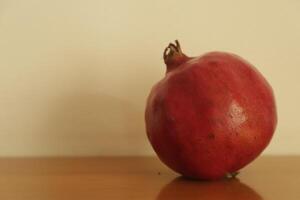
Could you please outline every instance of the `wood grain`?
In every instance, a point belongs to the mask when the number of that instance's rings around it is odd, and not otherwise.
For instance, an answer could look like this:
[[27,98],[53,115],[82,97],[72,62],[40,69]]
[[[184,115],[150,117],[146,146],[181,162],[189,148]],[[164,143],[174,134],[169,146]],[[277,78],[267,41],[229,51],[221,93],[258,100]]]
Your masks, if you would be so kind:
[[0,159],[0,199],[19,200],[39,200],[94,199],[154,199],[158,200],[167,199],[191,199],[212,200],[216,199],[221,200],[233,199],[250,200],[280,200],[284,199],[293,200],[300,200],[300,157],[292,156],[287,157],[279,156],[272,157],[261,157],[244,169],[241,172],[236,179],[209,182],[193,181],[182,178],[167,168],[156,157],[102,157],[80,158],[4,158]]

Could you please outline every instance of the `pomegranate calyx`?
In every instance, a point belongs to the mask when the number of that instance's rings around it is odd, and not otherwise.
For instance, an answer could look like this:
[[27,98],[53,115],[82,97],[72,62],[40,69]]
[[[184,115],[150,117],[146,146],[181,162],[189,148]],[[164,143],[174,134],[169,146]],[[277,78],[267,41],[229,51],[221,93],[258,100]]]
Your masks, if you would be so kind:
[[188,57],[182,52],[181,47],[178,41],[179,40],[175,40],[175,44],[171,43],[165,48],[163,55],[164,61],[167,66],[167,73],[173,69],[177,67],[181,64],[187,61],[188,59]]

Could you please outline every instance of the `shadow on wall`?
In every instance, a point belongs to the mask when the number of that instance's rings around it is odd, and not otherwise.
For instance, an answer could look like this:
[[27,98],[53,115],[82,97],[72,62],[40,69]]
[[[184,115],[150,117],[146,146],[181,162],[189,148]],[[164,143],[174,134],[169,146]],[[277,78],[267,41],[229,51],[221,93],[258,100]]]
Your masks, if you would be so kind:
[[143,113],[139,111],[131,104],[111,96],[100,94],[78,93],[62,97],[57,101],[57,105],[52,105],[44,127],[47,129],[43,132],[43,143],[50,145],[47,150],[57,154],[68,155],[94,155],[123,154],[132,153],[139,154],[143,149],[145,145],[143,141],[146,140],[143,123]]
[[[98,155],[144,155],[150,148],[146,135],[144,125],[144,110],[128,101],[100,92],[93,86],[88,86],[94,81],[89,79],[89,74],[93,72],[93,67],[82,70],[84,71],[91,70],[85,74],[80,74],[81,67],[78,71],[79,74],[76,80],[71,81],[72,85],[70,89],[59,95],[49,102],[46,113],[43,120],[42,129],[40,134],[38,150],[43,155],[67,155],[71,156]],[[136,88],[128,88],[128,90],[133,90]],[[69,70],[77,70],[76,67]]]

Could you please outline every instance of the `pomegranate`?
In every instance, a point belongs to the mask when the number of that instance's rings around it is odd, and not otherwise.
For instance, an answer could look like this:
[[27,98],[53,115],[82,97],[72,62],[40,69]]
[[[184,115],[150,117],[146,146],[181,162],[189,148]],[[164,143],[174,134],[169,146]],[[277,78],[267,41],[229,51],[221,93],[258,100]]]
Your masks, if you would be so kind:
[[237,55],[223,52],[210,52],[198,57],[188,57],[182,51],[178,41],[170,45],[164,50],[164,59],[166,66],[166,76],[154,86],[148,98],[145,114],[146,129],[148,138],[153,148],[162,162],[175,171],[186,177],[207,180],[213,180],[236,175],[238,171],[256,158],[268,145],[274,133],[277,121],[275,101],[271,86],[255,67]]

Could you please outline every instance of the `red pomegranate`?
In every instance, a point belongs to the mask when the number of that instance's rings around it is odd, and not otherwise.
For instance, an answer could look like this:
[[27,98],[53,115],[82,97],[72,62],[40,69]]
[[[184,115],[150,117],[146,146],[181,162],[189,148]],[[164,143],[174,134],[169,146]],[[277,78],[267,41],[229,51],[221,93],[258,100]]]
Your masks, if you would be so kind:
[[211,52],[198,57],[188,57],[182,51],[177,40],[175,44],[169,44],[164,53],[164,60],[167,68],[165,77],[154,86],[148,98],[145,115],[146,128],[148,139],[162,162],[175,171],[187,177],[199,179],[212,180],[228,176],[234,176],[239,170],[252,161],[262,152],[269,143],[275,130],[277,118],[274,96],[271,87],[263,76],[249,63],[237,55],[221,52]]

